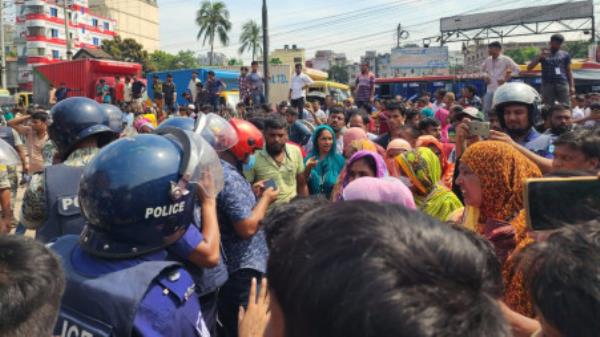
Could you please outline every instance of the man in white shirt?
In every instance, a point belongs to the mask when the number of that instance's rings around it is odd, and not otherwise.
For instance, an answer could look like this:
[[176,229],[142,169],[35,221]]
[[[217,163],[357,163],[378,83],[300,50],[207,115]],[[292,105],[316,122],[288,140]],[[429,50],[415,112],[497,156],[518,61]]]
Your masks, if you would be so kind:
[[303,118],[309,121],[315,125],[320,125],[326,123],[328,118],[325,112],[321,109],[319,100],[315,100],[314,102],[308,103],[306,107],[303,112]]
[[[291,87],[289,93],[289,99],[291,103],[292,107],[294,107],[300,112],[304,111],[305,99],[305,90],[307,86],[313,83],[312,79],[307,75],[302,72],[302,64],[295,64],[295,74],[291,80]],[[299,115],[302,116],[302,114]]]
[[502,47],[499,42],[495,41],[488,45],[488,52],[490,56],[485,60],[481,67],[481,71],[484,75],[484,79],[487,85],[487,90],[484,99],[484,104],[483,109],[486,114],[490,112],[494,93],[498,87],[510,80],[512,76],[518,74],[520,70],[518,65],[509,57],[501,54]]
[[192,99],[195,99],[197,94],[197,83],[201,83],[200,79],[197,78],[198,74],[197,71],[193,71],[192,74],[192,76],[188,84],[188,89],[191,95]]

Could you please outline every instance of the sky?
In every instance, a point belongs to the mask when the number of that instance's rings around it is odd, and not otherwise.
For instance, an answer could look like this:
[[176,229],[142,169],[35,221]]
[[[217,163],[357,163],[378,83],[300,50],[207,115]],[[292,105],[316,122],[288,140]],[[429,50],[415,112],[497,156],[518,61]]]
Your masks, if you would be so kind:
[[[388,52],[396,45],[396,28],[399,22],[409,35],[401,44],[412,43],[421,44],[422,38],[439,35],[439,18],[448,16],[543,5],[565,2],[565,0],[373,0],[268,0],[270,41],[270,49],[282,48],[286,44],[305,48],[307,58],[312,58],[316,50],[327,49],[345,53],[350,60],[358,61],[366,50],[376,50],[381,53]],[[207,45],[202,47],[202,42],[196,40],[198,28],[195,24],[195,14],[200,5],[201,0],[158,0],[160,16],[161,49],[172,53],[188,49],[204,54],[211,48]],[[251,19],[261,24],[262,0],[222,0],[229,10],[232,27],[229,46],[215,45],[215,51],[224,53],[229,57],[242,58],[245,62],[251,58],[249,54],[242,55],[238,53],[241,25]],[[547,40],[547,36],[507,40],[504,42],[515,41]],[[581,39],[589,37],[579,33],[566,34],[566,39]],[[449,49],[460,50],[461,44],[452,44]],[[600,10],[600,0],[595,6],[596,13]]]

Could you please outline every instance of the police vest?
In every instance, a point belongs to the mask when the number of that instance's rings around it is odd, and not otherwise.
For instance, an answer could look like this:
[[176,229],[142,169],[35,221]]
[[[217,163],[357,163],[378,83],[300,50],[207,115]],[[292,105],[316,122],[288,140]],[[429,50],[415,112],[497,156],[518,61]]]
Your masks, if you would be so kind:
[[[159,275],[179,275],[185,273],[176,262],[161,261],[144,262],[122,270],[108,273],[98,277],[92,278],[77,272],[71,262],[71,257],[80,237],[73,235],[68,235],[60,238],[52,245],[52,249],[62,257],[62,264],[65,271],[67,284],[62,300],[59,315],[54,332],[54,336],[69,337],[111,337],[132,336],[136,314],[141,302],[155,282],[160,282]],[[190,277],[187,283],[182,286],[193,295],[193,283]],[[181,324],[179,317],[173,317],[172,324]],[[155,309],[160,312],[169,309],[163,307]],[[196,315],[196,320],[202,321]],[[114,263],[121,263],[118,259]]]
[[0,139],[1,139],[5,141],[14,148],[15,148],[15,140],[13,132],[13,128],[5,126],[0,126]]
[[83,171],[83,167],[74,167],[61,164],[46,167],[44,172],[45,178],[46,208],[46,220],[42,227],[37,230],[36,235],[36,239],[46,243],[51,242],[62,235],[71,234],[79,235],[84,227],[84,220],[81,214],[78,197],[80,179]]

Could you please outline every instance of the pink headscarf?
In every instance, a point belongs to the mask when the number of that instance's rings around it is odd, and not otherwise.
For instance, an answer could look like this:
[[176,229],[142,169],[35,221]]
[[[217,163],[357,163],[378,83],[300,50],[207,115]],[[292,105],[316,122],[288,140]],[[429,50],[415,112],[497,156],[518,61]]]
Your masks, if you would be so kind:
[[342,193],[343,200],[347,201],[354,200],[364,200],[376,202],[382,202],[396,204],[412,210],[416,210],[416,207],[413,196],[409,188],[396,178],[383,178],[363,177],[353,181],[345,187]]
[[362,129],[357,127],[354,127],[347,129],[345,133],[343,135],[343,141],[344,149],[346,149],[354,140],[368,139],[367,133]]
[[136,120],[133,125],[135,129],[139,132],[142,132],[142,128],[145,126],[149,127],[152,131],[154,128],[154,127],[151,122],[151,121],[146,118],[140,118]]

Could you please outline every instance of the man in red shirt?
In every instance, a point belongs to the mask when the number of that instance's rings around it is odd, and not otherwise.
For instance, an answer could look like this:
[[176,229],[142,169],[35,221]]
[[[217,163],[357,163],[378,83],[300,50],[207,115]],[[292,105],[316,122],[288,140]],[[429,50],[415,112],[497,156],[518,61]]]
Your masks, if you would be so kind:
[[124,96],[125,84],[121,80],[119,75],[115,76],[115,101],[117,106],[122,107],[122,106],[124,102]]

